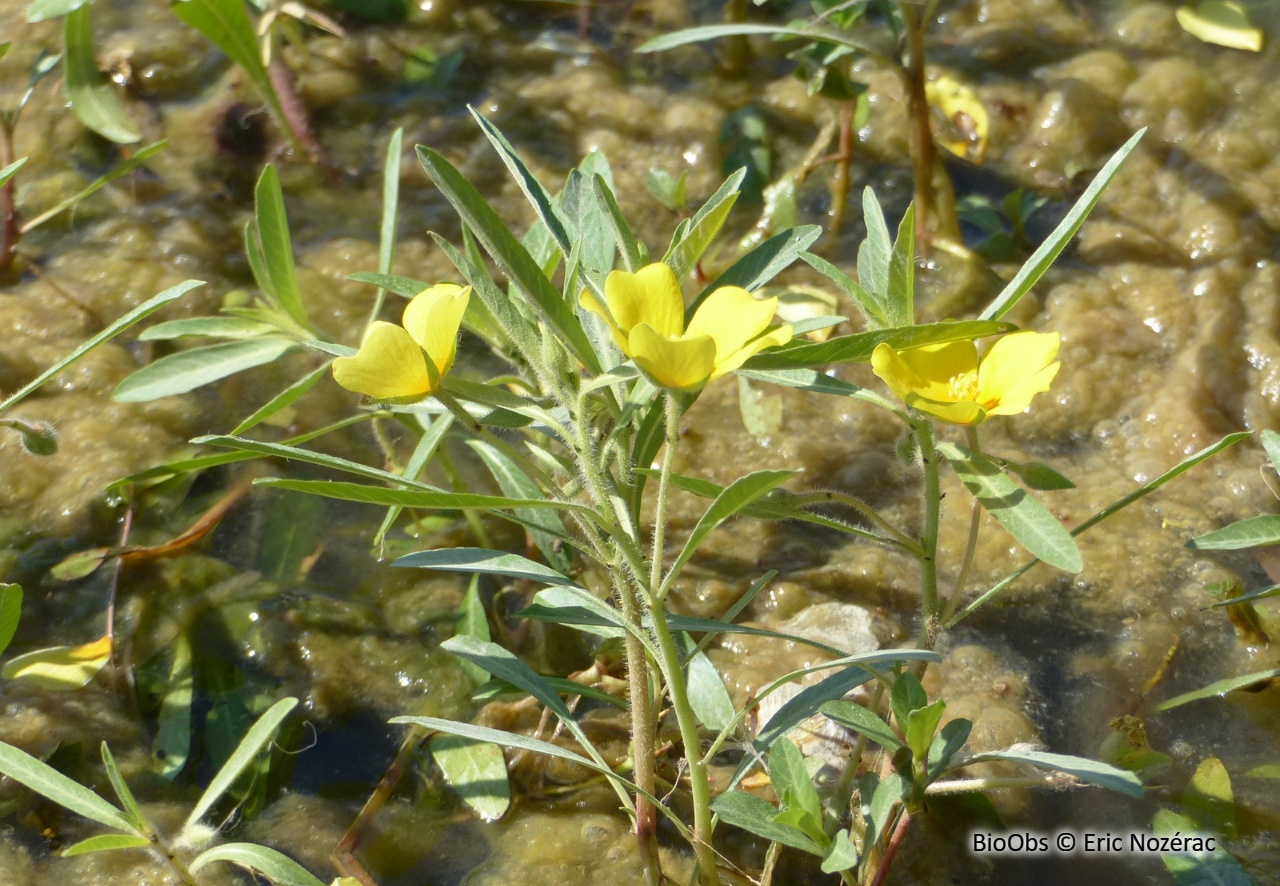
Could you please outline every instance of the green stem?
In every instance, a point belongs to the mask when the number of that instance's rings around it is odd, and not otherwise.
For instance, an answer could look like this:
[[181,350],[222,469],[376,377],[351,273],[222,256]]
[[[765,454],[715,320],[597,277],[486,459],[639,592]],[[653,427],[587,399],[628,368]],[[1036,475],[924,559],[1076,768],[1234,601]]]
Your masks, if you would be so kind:
[[921,597],[921,629],[919,643],[921,649],[933,649],[938,634],[940,611],[938,601],[937,562],[941,496],[939,466],[939,456],[936,450],[933,424],[928,418],[913,420],[912,425],[924,471],[922,548],[923,553],[920,559]]
[[661,671],[666,682],[681,736],[689,772],[694,817],[693,844],[697,858],[698,880],[704,886],[714,886],[720,882],[716,856],[711,844],[714,821],[710,807],[711,792],[706,759],[701,753],[700,722],[690,703],[679,650],[666,619],[665,609],[659,597],[660,590],[669,586],[675,576],[670,574],[663,576],[663,552],[670,475],[679,439],[679,426],[683,411],[674,395],[666,394],[666,444],[658,487],[649,585],[651,618],[661,660]]

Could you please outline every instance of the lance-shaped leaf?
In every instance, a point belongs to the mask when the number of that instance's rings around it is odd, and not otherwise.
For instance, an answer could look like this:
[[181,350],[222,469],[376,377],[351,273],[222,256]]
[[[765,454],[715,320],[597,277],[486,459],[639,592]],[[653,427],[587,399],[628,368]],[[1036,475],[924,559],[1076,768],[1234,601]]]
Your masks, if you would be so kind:
[[16,631],[20,617],[23,594],[22,588],[18,584],[6,583],[0,583],[0,653],[3,653],[11,641]]
[[506,276],[529,298],[533,305],[590,373],[598,374],[602,367],[573,309],[551,283],[527,250],[513,235],[475,188],[444,157],[421,145],[417,149],[419,158],[428,175],[446,197],[466,226],[480,242]]
[[278,886],[325,886],[325,884],[292,859],[276,850],[256,844],[246,843],[231,843],[214,847],[202,853],[190,863],[190,869],[193,874],[214,861],[227,861],[248,868],[265,876]]
[[686,315],[691,318],[703,301],[715,290],[725,286],[738,286],[751,291],[759,289],[792,264],[821,235],[822,228],[813,224],[786,230],[767,239],[740,258],[703,289],[690,305]]
[[[683,281],[705,252],[719,232],[737,198],[740,187],[747,171],[744,167],[731,175],[689,221],[688,225],[678,230],[663,260],[674,271],[678,281]],[[686,310],[686,326],[693,314]]]
[[232,341],[172,354],[138,370],[119,383],[112,397],[119,402],[144,402],[187,392],[244,370],[271,362],[297,346],[297,341],[279,337],[261,337],[240,341]]
[[648,251],[636,238],[620,209],[610,185],[597,173],[592,178],[592,186],[596,199],[600,202],[611,225],[622,256],[624,269],[634,274],[647,263]]
[[571,579],[551,568],[513,553],[479,548],[462,547],[431,550],[405,555],[394,561],[393,566],[464,572],[474,572],[504,576],[547,584],[576,588],[580,586]]
[[167,139],[138,149],[81,190],[27,221],[20,227],[20,233],[25,234],[87,198],[111,182],[123,177],[144,164],[168,145]]
[[1198,537],[1188,542],[1188,547],[1200,550],[1236,550],[1280,543],[1280,515],[1262,515],[1241,520],[1213,532]]
[[1277,668],[1248,674],[1216,681],[1196,690],[1166,700],[1155,706],[1154,711],[1166,711],[1196,701],[1225,695],[1232,691],[1245,688],[1280,677],[1280,668]]
[[112,828],[136,835],[137,831],[126,815],[101,797],[30,755],[6,743],[0,742],[0,772],[47,798],[78,814]]
[[297,704],[297,698],[284,698],[273,705],[252,726],[205,790],[183,826],[184,832],[196,824],[235,782],[240,775],[255,759],[264,746],[270,741],[283,721]]
[[882,329],[834,338],[822,343],[800,343],[773,349],[756,355],[746,362],[745,368],[753,370],[808,368],[854,362],[862,363],[869,362],[877,345],[888,342],[896,351],[960,340],[969,340],[1013,331],[1016,327],[1008,323],[983,320],[967,321],[945,321],[933,324]]
[[[495,479],[504,495],[516,498],[539,498],[543,493],[535,482],[508,456],[497,447],[483,440],[468,440],[468,444],[480,457]],[[570,568],[570,560],[557,541],[569,533],[558,514],[547,510],[525,510],[517,514],[530,524],[543,528],[530,530],[530,534],[539,550],[549,564],[561,571]]]
[[1000,760],[1024,763],[1043,769],[1065,773],[1085,782],[1136,798],[1141,798],[1144,794],[1141,781],[1135,773],[1129,772],[1104,763],[1080,757],[1035,751],[1006,749],[978,754],[966,759],[964,765],[994,760]]
[[843,701],[832,701],[822,705],[820,711],[828,718],[872,740],[892,754],[902,747],[902,742],[892,728],[880,717],[861,705]]
[[1078,573],[1083,567],[1083,560],[1073,537],[1046,508],[1015,483],[993,462],[981,454],[950,443],[938,443],[938,451],[948,459],[957,475],[985,510],[989,513],[1022,545],[1034,556],[1048,564],[1072,573]]

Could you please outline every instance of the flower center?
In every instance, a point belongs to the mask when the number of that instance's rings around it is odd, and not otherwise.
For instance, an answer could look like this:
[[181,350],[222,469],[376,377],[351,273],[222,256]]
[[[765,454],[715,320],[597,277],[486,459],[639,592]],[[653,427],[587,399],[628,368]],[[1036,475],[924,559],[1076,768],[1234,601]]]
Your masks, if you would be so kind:
[[970,371],[952,377],[949,382],[948,393],[952,400],[959,402],[976,400],[978,389],[978,378],[976,372]]

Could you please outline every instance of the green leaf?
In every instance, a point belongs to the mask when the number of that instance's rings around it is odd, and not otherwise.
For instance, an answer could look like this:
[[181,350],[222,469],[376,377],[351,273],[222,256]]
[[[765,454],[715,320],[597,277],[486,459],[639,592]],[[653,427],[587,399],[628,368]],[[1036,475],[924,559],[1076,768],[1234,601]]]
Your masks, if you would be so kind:
[[1035,284],[1061,253],[1097,203],[1106,187],[1118,172],[1124,161],[1135,148],[1146,131],[1145,127],[1133,135],[1109,160],[1053,232],[1024,264],[1015,276],[996,298],[980,315],[980,319],[998,319],[1008,313]]
[[689,659],[687,667],[687,690],[689,703],[700,722],[711,730],[718,731],[725,729],[734,718],[735,708],[722,679],[712,663],[703,652],[698,652]]
[[763,799],[743,791],[730,790],[715,797],[711,802],[710,807],[722,821],[768,840],[822,857],[824,852],[812,839],[793,826],[775,821],[778,809]]
[[664,584],[663,595],[671,579],[679,574],[683,567],[692,557],[707,536],[722,523],[742,510],[771,490],[795,475],[793,471],[756,471],[736,480],[721,492],[700,519],[691,532],[684,546],[668,572],[668,580]]
[[283,194],[275,168],[268,164],[260,176],[255,189],[255,232],[260,241],[267,274],[271,282],[270,291],[278,303],[302,328],[310,330],[311,326],[304,309],[298,284]]
[[121,831],[135,833],[135,829],[126,815],[96,794],[28,754],[4,742],[0,742],[0,772],[43,796],[76,813],[106,826]]
[[184,351],[164,357],[138,370],[119,383],[113,393],[113,399],[119,402],[145,402],[186,392],[247,369],[271,362],[297,346],[296,342],[286,338],[265,337],[239,341],[233,341]]
[[602,764],[598,753],[559,694],[539,675],[509,652],[496,644],[465,636],[455,636],[441,644],[441,648],[474,663],[496,677],[517,686],[535,698],[559,718],[566,728],[594,760]]
[[1280,584],[1259,589],[1243,594],[1218,601],[1205,608],[1209,609],[1247,603],[1280,595]]
[[109,637],[104,636],[98,640],[76,646],[68,645],[38,649],[10,659],[0,670],[0,677],[9,680],[24,680],[51,691],[69,691],[81,688],[89,683],[110,660],[111,642]]
[[885,55],[876,47],[857,39],[852,35],[836,29],[812,26],[798,27],[768,25],[748,23],[703,26],[685,29],[653,38],[636,48],[634,52],[641,53],[662,51],[694,43],[734,36],[773,35],[781,39],[801,39],[824,41],[860,50],[876,56]]
[[[529,253],[511,233],[473,185],[440,155],[428,148],[418,145],[417,152],[424,169],[456,211],[464,224],[476,237],[510,281],[521,290],[569,349],[591,374],[600,374],[601,365],[573,309],[561,296]],[[470,282],[479,290],[480,285],[469,277]]]
[[497,127],[477,112],[474,107],[468,106],[469,111],[497,153],[563,255],[567,257],[573,249],[573,244],[569,231],[571,224],[549,194],[524,163]]
[[102,760],[109,779],[127,817],[129,817],[137,832],[144,834],[150,832],[151,828],[136,799],[124,780],[113,755],[105,741],[100,746]]
[[105,834],[84,839],[61,851],[59,855],[64,858],[95,852],[140,848],[150,848],[153,842],[145,836],[122,834]]
[[690,318],[703,301],[716,289],[726,286],[738,286],[753,292],[763,286],[805,254],[805,250],[816,241],[822,232],[821,226],[807,225],[787,230],[769,238],[741,257],[702,290],[690,305],[685,314]]
[[915,760],[924,760],[932,744],[936,730],[946,707],[944,700],[939,699],[930,704],[912,711],[907,718],[904,730],[906,742]]
[[918,678],[910,673],[904,673],[894,681],[890,698],[894,717],[900,728],[904,730],[911,713],[916,710],[923,708],[929,704],[928,697]]
[[1260,437],[1263,447],[1273,468],[1280,472],[1280,434],[1272,430],[1268,429],[1262,431]]
[[460,572],[472,572],[499,575],[553,585],[575,588],[581,587],[570,578],[546,566],[516,554],[480,548],[460,547],[423,551],[397,558],[391,565],[399,567],[420,568]]
[[848,830],[842,828],[838,830],[834,836],[821,865],[821,870],[825,873],[835,873],[853,868],[858,863],[859,855],[857,848],[851,841]]
[[[389,140],[384,163],[383,180],[382,214],[380,228],[378,269],[381,275],[389,275],[392,268],[397,238],[397,221],[403,136],[403,128],[397,126]],[[381,311],[386,289],[380,288],[370,315],[370,322],[377,319]]]
[[27,9],[26,20],[32,23],[48,20],[66,15],[87,4],[93,0],[32,0]]
[[164,291],[140,305],[85,342],[22,388],[0,403],[0,412],[7,410],[64,369],[101,344],[148,316],[192,289],[204,285],[204,281],[188,280]]
[[1006,749],[977,754],[966,759],[965,765],[993,760],[1004,760],[1029,764],[1039,768],[1061,772],[1073,776],[1081,781],[1140,799],[1144,793],[1140,779],[1135,774],[1100,762],[1079,757],[1035,751]]
[[360,463],[282,443],[271,443],[230,435],[197,437],[192,441],[196,444],[226,447],[265,456],[277,457],[341,471],[363,477],[421,490],[444,493],[437,488],[410,478],[367,466]]
[[888,269],[887,290],[887,314],[891,326],[901,327],[914,324],[915,220],[915,207],[911,204],[902,218],[893,246]]
[[544,589],[535,594],[533,604],[514,614],[519,618],[525,618],[577,627],[588,633],[607,638],[624,636],[626,625],[621,615],[616,609],[579,587],[568,585]]
[[[491,637],[486,610],[479,594],[479,573],[472,575],[459,612],[455,628],[455,634],[472,637],[482,641],[489,641]],[[463,668],[477,685],[482,685],[489,681],[490,673],[469,661],[463,660]]]
[[925,325],[875,330],[836,338],[820,343],[798,343],[774,349],[758,354],[746,362],[745,368],[753,370],[806,368],[854,362],[869,362],[872,354],[878,344],[885,342],[900,350],[959,340],[979,338],[1008,332],[1016,329],[1012,324],[981,320],[969,321],[946,321]]
[[1158,704],[1152,709],[1158,712],[1166,711],[1196,701],[1223,696],[1230,692],[1280,677],[1280,668],[1275,668],[1213,682],[1197,690],[1179,695]]
[[833,264],[816,255],[806,252],[798,256],[821,274],[832,280],[843,293],[850,299],[863,315],[868,329],[872,331],[892,327],[885,313],[885,306],[860,284]]
[[[561,696],[578,696],[596,701],[625,711],[629,709],[627,701],[595,687],[564,678],[542,675],[542,679]],[[474,701],[486,701],[495,699],[505,695],[518,695],[523,697],[527,695],[519,688],[501,679],[488,679],[471,695]],[[463,661],[462,664],[474,667],[470,662]]]
[[22,588],[18,584],[8,583],[0,583],[0,655],[4,652],[15,634],[19,621],[23,596]]
[[506,763],[502,750],[498,745],[455,735],[437,735],[430,740],[429,745],[432,756],[449,784],[484,821],[497,821],[510,807],[510,788],[508,782]]
[[115,89],[98,68],[92,38],[89,5],[84,5],[69,12],[64,21],[64,58],[65,86],[68,99],[77,118],[87,127],[110,141],[123,144],[137,142],[141,137],[126,111]]
[[[569,761],[605,776],[613,783],[631,791],[639,791],[635,785],[602,763],[566,749],[556,744],[515,733],[439,718],[416,716],[393,717],[389,722],[393,724],[407,724],[419,726],[429,730],[490,742],[502,746],[525,750]],[[651,799],[657,799],[645,794]]]
[[280,725],[298,703],[296,698],[284,698],[272,705],[250,728],[226,762],[211,781],[187,819],[182,830],[186,831],[198,822],[235,782],[239,776],[255,759],[264,746],[270,742]]
[[[23,157],[12,163],[0,170],[0,186],[6,184],[26,163],[29,158]],[[7,42],[4,46],[8,46]],[[3,53],[0,53],[1,58]]]
[[323,544],[328,524],[328,509],[324,501],[312,496],[288,494],[273,498],[268,507],[265,523],[262,527],[256,566],[264,578],[286,584],[295,583],[302,579],[302,563]]
[[190,872],[195,873],[214,861],[227,861],[257,872],[270,879],[278,886],[325,886],[325,884],[292,859],[274,849],[252,843],[230,843],[214,847],[202,853],[189,864]]
[[768,767],[770,779],[776,793],[783,801],[785,811],[799,813],[792,818],[782,820],[797,827],[821,844],[826,842],[822,816],[821,801],[805,766],[804,758],[799,749],[788,739],[784,737],[773,743],[768,756]]
[[[1175,881],[1181,886],[1256,886],[1256,882],[1233,856],[1223,848],[1220,840],[1212,852],[1190,853],[1165,853],[1160,856]],[[1188,835],[1196,832],[1196,823],[1191,819],[1166,808],[1155,812],[1152,830],[1156,836]]]
[[1237,521],[1219,530],[1198,537],[1188,542],[1188,547],[1200,550],[1236,550],[1280,543],[1280,515],[1262,515]]
[[424,289],[430,288],[430,284],[414,279],[401,276],[380,273],[362,272],[356,272],[347,276],[350,280],[372,284],[406,298],[410,299],[421,293]]
[[674,213],[683,214],[687,206],[687,187],[688,175],[687,171],[682,172],[678,178],[659,167],[651,167],[645,175],[644,184],[649,194],[665,208]]
[[866,819],[866,828],[864,840],[865,845],[875,845],[879,842],[893,817],[894,809],[909,793],[911,787],[904,775],[898,772],[893,772],[877,783],[872,794]]
[[314,370],[291,384],[246,418],[231,431],[229,436],[238,436],[287,408],[311,391],[321,378],[325,376],[331,366],[331,361],[326,361]]
[[[509,457],[494,445],[482,440],[468,440],[467,443],[486,465],[504,495],[514,498],[535,499],[541,497],[543,493],[536,483]],[[529,525],[540,529],[530,528],[530,536],[548,564],[561,571],[571,568],[570,558],[558,543],[558,539],[563,538],[569,533],[559,515],[552,510],[522,510],[515,513]]]
[[951,464],[957,475],[981,505],[1024,547],[1035,557],[1048,564],[1072,573],[1077,573],[1083,569],[1082,557],[1071,533],[1041,504],[1006,476],[995,463],[983,455],[952,443],[942,442],[936,448]]
[[821,705],[820,712],[830,719],[866,737],[893,754],[903,745],[891,727],[880,717],[861,705],[844,701],[832,701]]
[[[423,435],[419,439],[414,451],[404,469],[403,476],[414,482],[435,453],[445,436],[453,421],[453,416],[447,413],[433,419]],[[383,544],[386,535],[402,511],[400,507],[394,506],[389,508],[374,538],[374,545],[379,546]]]
[[942,775],[947,769],[955,755],[961,750],[967,741],[972,729],[972,721],[958,717],[944,725],[928,748],[926,759],[926,782],[932,782]]
[[1020,463],[1002,459],[993,459],[1006,471],[1015,474],[1030,488],[1043,491],[1055,491],[1076,488],[1076,484],[1050,466],[1040,462]]
[[879,302],[888,326],[907,325],[894,321],[894,306],[889,295],[889,283],[890,267],[893,257],[893,248],[882,209],[873,190],[868,186],[863,193],[863,219],[868,234],[858,249],[857,268],[859,281],[866,291]]
[[678,231],[662,261],[673,269],[678,281],[683,281],[712,243],[723,225],[738,196],[738,191],[747,172],[744,168],[732,174],[690,220],[682,236]]
[[279,126],[293,142],[294,137],[261,56],[256,27],[245,8],[244,0],[182,0],[169,7],[175,16],[201,34],[225,54],[250,81],[269,106]]
[[220,316],[207,316],[169,321],[158,324],[143,331],[138,337],[141,341],[171,340],[188,336],[200,336],[231,339],[246,339],[258,337],[278,331],[276,327],[266,323],[241,318]]
[[619,246],[625,270],[634,273],[646,264],[647,250],[639,243],[621,211],[611,188],[600,175],[593,175],[592,185],[596,198],[604,209],[613,230],[616,242]]
[[173,781],[185,767],[190,753],[192,726],[193,672],[191,643],[188,634],[184,631],[178,635],[172,645],[173,657],[157,722],[157,731],[151,746],[153,768],[164,778]]
[[139,149],[113,167],[106,173],[96,179],[80,191],[26,222],[20,227],[20,232],[25,234],[87,198],[108,184],[130,173],[141,166],[153,156],[168,146],[168,140],[163,140]]

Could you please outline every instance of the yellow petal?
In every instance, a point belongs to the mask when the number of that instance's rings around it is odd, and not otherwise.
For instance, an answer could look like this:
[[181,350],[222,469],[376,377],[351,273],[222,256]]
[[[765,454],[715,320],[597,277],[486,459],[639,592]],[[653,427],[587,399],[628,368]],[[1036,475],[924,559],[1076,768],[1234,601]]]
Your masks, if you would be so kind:
[[765,348],[783,345],[792,339],[792,327],[788,325],[783,325],[766,333],[751,341],[723,361],[717,360],[710,379],[716,379],[739,368],[751,357]]
[[1054,378],[1062,365],[1058,362],[1054,362],[1033,375],[1029,376],[1013,389],[1005,394],[998,404],[988,410],[988,414],[1001,415],[1011,415],[1020,413],[1028,407],[1035,394],[1048,391]]
[[336,358],[333,365],[334,378],[343,388],[381,400],[405,399],[426,396],[434,387],[429,375],[424,351],[405,329],[390,323],[378,321],[371,324],[363,344],[356,356]]
[[609,310],[620,330],[629,338],[631,331],[640,324],[647,324],[663,338],[675,338],[684,332],[684,304],[679,285],[673,270],[663,263],[653,263],[633,274],[628,272],[615,270],[606,277],[605,294]]
[[989,118],[986,110],[974,91],[968,86],[947,75],[943,75],[926,85],[926,100],[929,105],[939,110],[946,121],[947,130],[939,134],[938,142],[950,152],[966,159],[981,163],[986,153],[989,131]]
[[657,384],[664,387],[680,389],[695,389],[701,387],[710,377],[715,365],[715,343],[710,336],[671,339],[665,338],[647,324],[640,324],[631,331],[629,342],[630,354],[641,369]]
[[872,369],[883,380],[894,394],[906,403],[912,394],[936,402],[953,402],[961,398],[956,395],[955,380],[975,374],[978,367],[976,349],[972,341],[966,340],[899,351],[886,343],[878,345],[872,355]]
[[[1032,376],[1049,366],[1056,358],[1060,345],[1060,336],[1056,333],[1019,332],[1001,337],[983,358],[978,369],[978,390],[975,398],[991,411]],[[1025,402],[1016,412],[1027,407]]]
[[958,424],[972,424],[980,422],[985,418],[986,413],[978,403],[971,401],[944,402],[926,399],[915,393],[910,393],[904,399],[907,405],[919,411],[931,414],[946,421]]
[[604,320],[610,331],[619,349],[629,356],[627,336],[616,324],[609,312],[589,290],[584,288],[581,292],[579,298],[579,303],[582,308],[596,314]]
[[111,655],[111,640],[108,635],[97,640],[77,647],[63,646],[37,650],[14,658],[4,665],[0,673],[5,679],[26,679],[44,688],[55,690],[71,690],[83,687],[105,666]]
[[778,301],[776,297],[756,301],[746,289],[734,286],[725,286],[713,291],[698,308],[686,331],[687,337],[710,336],[715,341],[717,366],[726,361],[763,332],[773,320]]
[[410,337],[425,350],[436,372],[437,379],[449,370],[456,354],[458,332],[471,294],[471,287],[462,287],[452,284],[438,284],[421,293],[409,302],[403,314],[403,324]]

